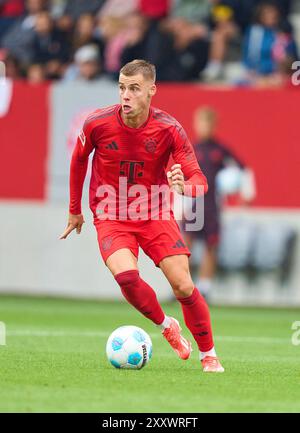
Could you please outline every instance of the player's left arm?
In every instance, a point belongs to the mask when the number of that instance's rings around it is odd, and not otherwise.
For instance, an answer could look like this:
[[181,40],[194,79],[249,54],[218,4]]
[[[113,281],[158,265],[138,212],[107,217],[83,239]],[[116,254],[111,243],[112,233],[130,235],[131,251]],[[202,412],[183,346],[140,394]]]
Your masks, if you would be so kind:
[[207,180],[200,167],[195,154],[193,147],[188,138],[186,133],[180,124],[176,123],[172,132],[172,155],[175,163],[167,174],[169,185],[181,194],[194,197],[203,195],[207,192],[208,188]]

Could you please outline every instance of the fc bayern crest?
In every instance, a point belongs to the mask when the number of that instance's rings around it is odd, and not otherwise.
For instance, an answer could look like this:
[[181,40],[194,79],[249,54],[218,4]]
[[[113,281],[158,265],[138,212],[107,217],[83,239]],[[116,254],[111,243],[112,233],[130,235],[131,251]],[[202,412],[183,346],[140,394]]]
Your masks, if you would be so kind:
[[157,145],[157,141],[153,138],[147,138],[144,142],[146,151],[150,153],[154,153],[156,149]]

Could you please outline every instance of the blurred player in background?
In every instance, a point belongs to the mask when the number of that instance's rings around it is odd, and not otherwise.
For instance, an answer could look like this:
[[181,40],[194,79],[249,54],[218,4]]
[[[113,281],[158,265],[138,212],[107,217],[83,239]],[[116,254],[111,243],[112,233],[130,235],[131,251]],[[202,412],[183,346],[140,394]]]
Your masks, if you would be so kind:
[[[223,175],[219,179],[219,185],[222,189],[221,193],[226,194],[240,192],[243,203],[250,202],[253,198],[253,190],[252,173],[250,169],[246,168],[242,160],[226,147],[216,138],[215,133],[217,122],[217,114],[211,107],[203,107],[195,110],[194,121],[194,128],[198,141],[194,147],[197,159],[208,181],[209,188],[204,200],[204,225],[202,230],[185,232],[185,239],[189,249],[192,249],[194,241],[198,240],[204,242],[204,250],[201,262],[197,270],[196,286],[208,300],[211,289],[213,279],[216,271],[217,259],[217,251],[220,235],[220,203],[221,195],[218,196],[217,185],[218,175]],[[224,171],[224,167],[238,167],[242,170],[233,169]],[[191,205],[194,206],[197,199],[193,199]]]
[[[104,262],[113,275],[127,301],[155,324],[161,327],[163,336],[181,359],[187,359],[191,352],[191,343],[181,335],[181,329],[176,319],[166,316],[158,301],[154,290],[140,277],[137,262],[139,245],[162,271],[168,280],[178,301],[181,305],[185,322],[197,343],[204,372],[224,372],[215,352],[208,306],[191,279],[188,260],[190,252],[186,246],[172,212],[169,219],[164,219],[159,212],[158,219],[152,217],[152,204],[147,196],[146,205],[147,217],[142,220],[129,218],[129,209],[134,197],[128,195],[128,206],[124,206],[119,200],[115,214],[111,209],[113,202],[117,202],[121,195],[120,181],[126,181],[130,187],[143,186],[152,198],[152,185],[165,186],[169,194],[171,188],[182,194],[190,193],[197,196],[200,187],[201,195],[207,190],[207,181],[198,164],[193,148],[180,124],[168,114],[151,106],[151,100],[156,92],[155,79],[155,66],[143,60],[135,60],[125,65],[120,71],[119,80],[120,104],[97,110],[88,117],[79,136],[72,156],[70,176],[70,200],[68,225],[60,239],[64,239],[75,229],[80,234],[84,220],[81,210],[81,201],[83,185],[87,170],[89,154],[94,151],[90,189],[90,207],[93,213],[100,249]],[[101,192],[103,187],[108,187],[109,194],[113,189],[116,194],[107,203],[107,208],[101,208]],[[171,153],[175,163],[166,175],[166,169]]]

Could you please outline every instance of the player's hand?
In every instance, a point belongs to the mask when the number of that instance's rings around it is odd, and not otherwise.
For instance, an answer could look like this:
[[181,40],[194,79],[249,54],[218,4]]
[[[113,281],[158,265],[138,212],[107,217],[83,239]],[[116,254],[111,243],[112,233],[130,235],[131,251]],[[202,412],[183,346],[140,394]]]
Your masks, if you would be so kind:
[[167,174],[168,182],[171,189],[173,189],[180,194],[184,194],[184,177],[183,173],[181,169],[181,164],[176,164],[171,167],[171,171],[168,171]]
[[84,218],[82,214],[77,215],[69,214],[68,224],[67,227],[60,237],[59,239],[66,239],[69,234],[75,229],[76,229],[77,234],[80,234],[81,232],[82,226],[85,221],[84,222]]

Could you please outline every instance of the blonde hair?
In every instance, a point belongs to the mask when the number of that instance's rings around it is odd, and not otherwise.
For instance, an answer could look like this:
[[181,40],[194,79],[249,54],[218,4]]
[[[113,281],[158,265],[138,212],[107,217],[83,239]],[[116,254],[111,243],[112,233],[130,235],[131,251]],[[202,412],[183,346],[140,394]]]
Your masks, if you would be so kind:
[[121,68],[120,73],[126,76],[132,76],[141,73],[145,79],[151,80],[155,83],[156,77],[156,69],[154,65],[149,62],[145,60],[140,59],[136,59],[126,64]]

